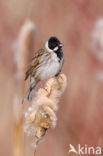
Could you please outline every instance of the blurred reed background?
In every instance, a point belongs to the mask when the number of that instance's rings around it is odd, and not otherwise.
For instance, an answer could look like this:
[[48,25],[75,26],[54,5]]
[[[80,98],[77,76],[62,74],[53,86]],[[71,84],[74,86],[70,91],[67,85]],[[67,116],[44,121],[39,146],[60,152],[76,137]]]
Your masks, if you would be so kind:
[[[102,120],[103,116],[103,35],[103,0],[56,0],[58,1],[50,0],[17,0],[0,0],[0,71],[0,121],[1,125],[0,132],[0,156],[14,156],[15,151],[14,147],[21,148],[21,155],[26,155],[24,156],[32,155],[31,142],[31,138],[24,135],[22,131],[23,121],[22,114],[23,116],[24,111],[28,104],[21,106],[22,95],[25,89],[24,87],[22,71],[18,70],[21,63],[24,71],[26,62],[28,62],[33,55],[33,53],[41,47],[45,40],[46,40],[52,35],[57,36],[65,45],[63,48],[65,57],[65,61],[63,71],[67,76],[68,82],[67,88],[60,101],[57,115],[58,121],[55,129],[50,129],[45,137],[45,141],[39,145],[37,152],[37,156],[55,156],[60,155],[58,156],[73,155],[68,153],[70,143],[77,147],[77,144],[96,146],[98,145],[103,146],[103,124]],[[22,60],[20,57],[18,62],[18,52],[26,50],[20,48],[19,35],[24,24],[29,18],[36,25],[33,29],[35,32],[31,40],[29,49],[27,46],[29,54],[27,54],[27,60]],[[15,134],[14,122],[16,126],[20,126],[18,130],[20,132],[18,137]],[[15,137],[21,138],[20,142],[18,143],[19,147],[15,146]],[[14,112],[14,102],[16,106],[15,113]],[[18,111],[23,106],[22,111]],[[24,143],[21,142],[23,137]],[[17,99],[19,100],[18,105],[17,104]],[[25,42],[21,41],[22,45]],[[22,72],[21,77],[19,72]]]

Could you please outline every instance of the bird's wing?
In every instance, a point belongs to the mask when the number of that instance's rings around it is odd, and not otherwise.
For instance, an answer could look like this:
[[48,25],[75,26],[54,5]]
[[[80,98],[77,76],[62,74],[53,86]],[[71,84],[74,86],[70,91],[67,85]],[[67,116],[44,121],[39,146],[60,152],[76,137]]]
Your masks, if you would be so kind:
[[38,65],[41,58],[44,52],[44,49],[40,49],[40,50],[36,52],[32,59],[32,61],[28,66],[25,77],[25,80],[27,80],[27,79],[32,73]]

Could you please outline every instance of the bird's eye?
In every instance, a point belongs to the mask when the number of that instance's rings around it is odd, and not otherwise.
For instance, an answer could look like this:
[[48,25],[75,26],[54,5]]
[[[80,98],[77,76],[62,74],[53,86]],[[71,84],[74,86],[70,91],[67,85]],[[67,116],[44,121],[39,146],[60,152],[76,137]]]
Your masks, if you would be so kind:
[[56,51],[60,48],[58,46],[54,48],[53,51]]

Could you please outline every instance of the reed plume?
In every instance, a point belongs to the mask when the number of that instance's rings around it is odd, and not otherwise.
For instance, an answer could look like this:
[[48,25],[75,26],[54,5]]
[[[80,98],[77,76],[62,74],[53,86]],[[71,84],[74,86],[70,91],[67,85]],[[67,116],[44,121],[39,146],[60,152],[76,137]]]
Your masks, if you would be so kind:
[[33,155],[35,155],[36,150],[39,143],[45,135],[47,130],[50,128],[54,128],[56,125],[57,118],[56,115],[57,109],[58,111],[58,106],[59,98],[63,93],[65,89],[67,84],[67,80],[65,75],[64,74],[60,74],[57,78],[50,78],[46,83],[44,87],[45,88],[40,88],[37,92],[35,98],[32,103],[32,106],[28,108],[29,109],[25,112],[25,116],[24,131],[25,131],[27,135],[32,136],[34,141],[34,146]]
[[[92,38],[93,36],[93,47],[94,57],[95,55],[97,62],[98,60],[99,65],[100,63],[103,68],[103,18],[99,18],[96,22],[94,28]],[[103,82],[103,71],[101,68],[99,71],[97,71],[96,77],[98,77],[96,78],[102,82]]]
[[18,72],[18,76],[21,80],[22,78],[24,79],[25,70],[26,66],[29,62],[31,58],[34,45],[35,28],[35,27],[34,23],[29,20],[27,21],[26,21],[24,25],[22,27],[19,34],[18,45],[18,50],[17,48],[18,53],[17,60],[18,61],[17,66]]
[[99,62],[103,63],[103,18],[101,18],[97,20],[95,24],[92,37],[93,37],[93,50],[98,61],[101,61]]
[[14,156],[21,156],[23,151],[22,146],[23,137],[22,124],[23,123],[22,110],[21,100],[24,95],[25,90],[24,81],[24,77],[26,65],[27,65],[31,57],[34,45],[34,41],[35,25],[29,20],[28,22],[27,20],[21,28],[19,35],[19,37],[17,45],[17,77],[16,82],[17,92],[14,99],[13,104],[13,113],[14,119],[13,138],[14,152],[13,150]]

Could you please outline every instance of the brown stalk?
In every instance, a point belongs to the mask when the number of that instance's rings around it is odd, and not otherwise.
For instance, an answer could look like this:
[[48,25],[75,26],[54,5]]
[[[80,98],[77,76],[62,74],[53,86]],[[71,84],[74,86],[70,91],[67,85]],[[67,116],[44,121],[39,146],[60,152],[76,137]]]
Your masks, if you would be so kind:
[[16,83],[17,93],[16,93],[13,105],[13,119],[14,117],[13,126],[13,144],[14,148],[13,152],[14,156],[21,156],[23,155],[23,151],[22,147],[23,143],[23,133],[22,128],[23,118],[22,114],[23,110],[22,111],[23,107],[21,103],[24,95],[25,90],[24,81],[24,77],[26,69],[26,66],[29,62],[30,61],[33,49],[34,41],[35,26],[34,25],[31,21],[26,21],[23,26],[22,26],[19,34],[19,38],[17,48],[17,78]]

